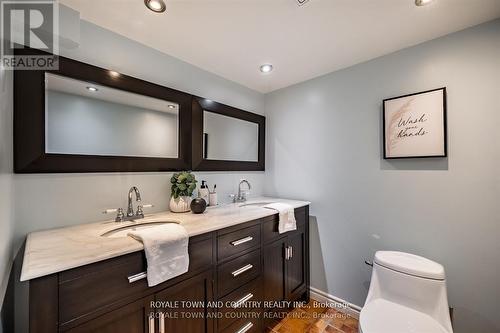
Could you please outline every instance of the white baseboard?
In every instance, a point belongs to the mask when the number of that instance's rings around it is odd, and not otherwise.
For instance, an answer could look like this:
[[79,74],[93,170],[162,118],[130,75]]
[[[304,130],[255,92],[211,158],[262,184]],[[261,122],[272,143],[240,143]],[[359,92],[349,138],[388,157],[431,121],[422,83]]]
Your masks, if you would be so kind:
[[328,304],[333,307],[338,311],[349,315],[354,318],[359,319],[359,314],[361,310],[360,306],[350,303],[338,297],[329,294],[313,287],[310,287],[310,296],[315,300],[324,303]]

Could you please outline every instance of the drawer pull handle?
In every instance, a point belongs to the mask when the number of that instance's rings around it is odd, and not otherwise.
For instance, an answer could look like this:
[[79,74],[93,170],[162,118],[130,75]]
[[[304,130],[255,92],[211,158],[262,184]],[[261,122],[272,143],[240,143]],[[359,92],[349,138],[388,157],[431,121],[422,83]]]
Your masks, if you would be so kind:
[[129,276],[128,279],[129,283],[133,283],[140,280],[147,278],[147,274],[146,272],[142,272],[137,274]]
[[255,296],[251,293],[249,293],[240,299],[234,302],[233,308],[235,309],[240,307],[242,306],[248,301],[254,297]]
[[149,318],[148,332],[151,333],[155,333],[155,319],[153,315],[150,315]]
[[241,274],[247,271],[252,269],[253,267],[252,263],[247,265],[242,267],[232,272],[233,277],[236,277]]
[[245,333],[249,331],[253,326],[253,323],[251,322],[249,322],[237,331],[234,333]]
[[235,241],[230,242],[232,246],[238,246],[245,243],[249,242],[253,240],[253,237],[249,236],[246,237]]
[[293,247],[291,246],[287,246],[285,249],[285,259],[288,260],[292,259],[293,257]]
[[159,323],[159,329],[160,333],[164,333],[166,332],[165,329],[165,316],[164,312],[160,312]]

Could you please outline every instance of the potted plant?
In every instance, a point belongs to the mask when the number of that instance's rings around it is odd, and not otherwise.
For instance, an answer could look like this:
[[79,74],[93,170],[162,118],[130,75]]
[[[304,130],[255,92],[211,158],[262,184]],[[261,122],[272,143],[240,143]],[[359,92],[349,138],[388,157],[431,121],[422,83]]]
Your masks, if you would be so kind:
[[196,187],[197,182],[194,175],[188,171],[182,171],[184,172],[174,173],[171,179],[171,197],[169,205],[171,211],[176,213],[187,212],[190,210],[191,197]]

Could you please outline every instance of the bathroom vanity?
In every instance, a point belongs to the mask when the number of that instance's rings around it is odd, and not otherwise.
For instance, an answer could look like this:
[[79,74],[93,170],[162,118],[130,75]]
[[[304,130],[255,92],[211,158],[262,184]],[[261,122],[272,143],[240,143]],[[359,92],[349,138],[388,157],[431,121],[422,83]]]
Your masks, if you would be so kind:
[[[277,307],[279,301],[307,301],[309,297],[309,202],[263,198],[259,202],[240,204],[229,204],[210,209],[203,215],[165,213],[148,216],[141,223],[170,219],[180,222],[188,231],[190,264],[188,272],[154,287],[148,287],[145,273],[147,267],[142,244],[121,233],[108,233],[119,225],[115,222],[103,222],[32,233],[28,236],[21,279],[29,281],[29,325],[31,333],[48,332],[144,332],[152,333],[177,332],[206,332],[239,333],[262,332],[289,309]],[[297,230],[282,234],[278,234],[278,213],[262,207],[263,202],[286,202],[295,207]],[[119,224],[127,226],[133,222]]]

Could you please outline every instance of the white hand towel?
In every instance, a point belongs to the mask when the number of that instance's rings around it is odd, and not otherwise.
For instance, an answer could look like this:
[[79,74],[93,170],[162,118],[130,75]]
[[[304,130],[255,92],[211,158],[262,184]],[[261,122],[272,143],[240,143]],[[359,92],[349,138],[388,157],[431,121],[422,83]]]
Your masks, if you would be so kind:
[[178,224],[169,224],[147,228],[131,232],[128,235],[143,243],[147,262],[147,274],[148,286],[151,287],[187,272],[189,267],[188,243],[189,239],[185,228]]
[[279,212],[279,233],[281,234],[286,232],[295,230],[297,229],[296,225],[296,221],[294,213],[294,209],[291,205],[283,203],[272,203],[264,206],[266,208],[275,210]]

